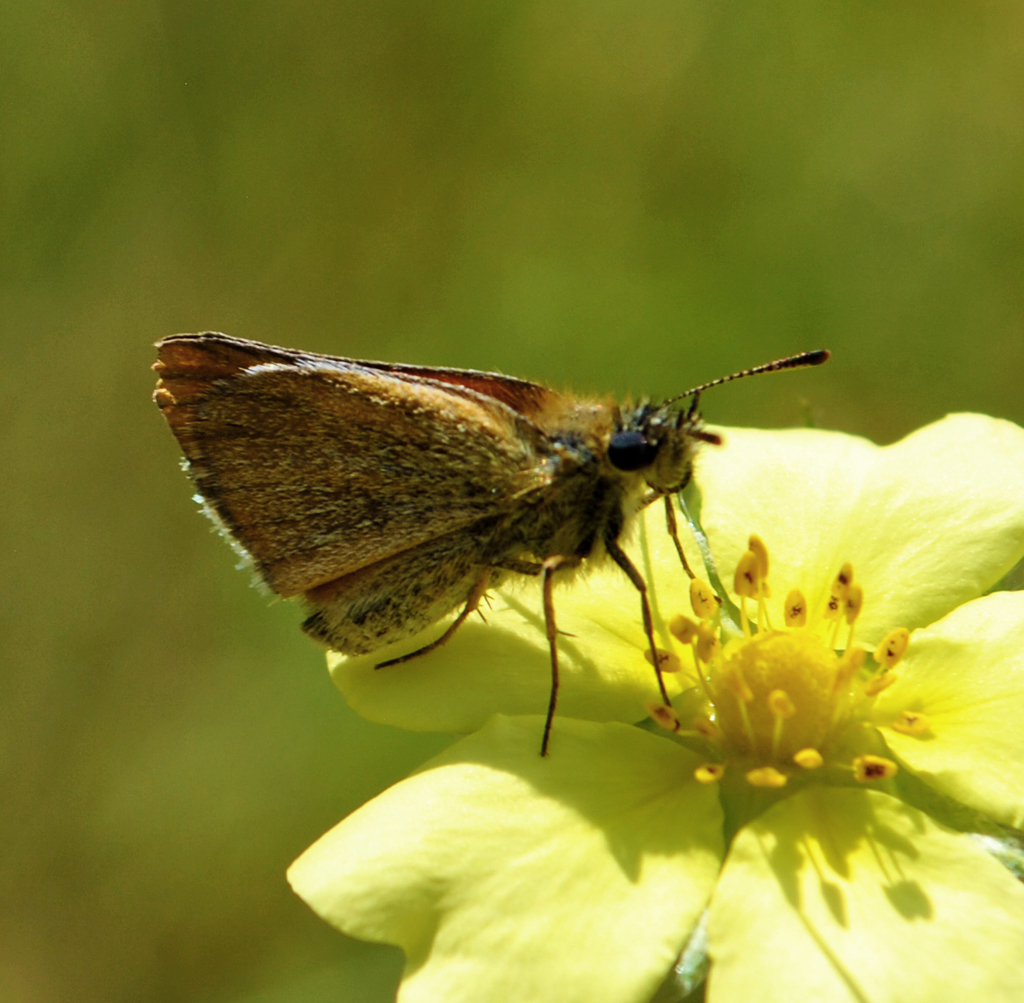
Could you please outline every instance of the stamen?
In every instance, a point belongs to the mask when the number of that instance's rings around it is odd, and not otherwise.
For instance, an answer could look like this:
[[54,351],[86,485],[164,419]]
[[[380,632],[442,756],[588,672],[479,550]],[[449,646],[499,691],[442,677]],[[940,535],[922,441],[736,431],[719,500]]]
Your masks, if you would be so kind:
[[781,689],[777,689],[770,692],[767,699],[769,708],[774,717],[778,719],[784,719],[792,717],[796,712],[796,708],[793,702],[787,693]]
[[859,615],[863,606],[864,594],[861,585],[854,583],[849,588],[844,603],[844,611],[847,624],[852,625]]
[[757,597],[758,585],[758,559],[756,553],[749,549],[742,556],[738,562],[734,577],[734,590],[738,596],[753,598]]
[[767,548],[762,538],[757,534],[751,534],[748,543],[748,548],[750,552],[754,553],[757,563],[757,574],[760,581],[767,580],[769,569],[769,557]]
[[697,653],[700,660],[709,664],[716,658],[721,649],[721,643],[715,632],[706,621],[701,621],[698,625]]
[[723,673],[723,679],[730,690],[743,705],[749,702],[753,699],[753,694],[741,672],[737,668],[733,667]]
[[780,688],[769,692],[767,699],[768,707],[774,718],[772,745],[772,756],[777,757],[779,753],[779,746],[781,742],[784,724],[785,720],[795,715],[796,707],[787,693]]
[[794,763],[804,769],[811,770],[820,768],[824,762],[823,758],[818,750],[810,747],[797,751],[793,758]]
[[832,585],[832,594],[841,600],[845,600],[853,580],[853,570],[851,562],[846,562],[842,566]]
[[849,626],[849,632],[847,640],[847,648],[853,643],[855,623],[863,607],[864,595],[862,587],[855,583],[850,585],[844,604],[844,611],[846,622]]
[[787,627],[805,627],[807,616],[807,605],[803,593],[798,589],[793,589],[787,595],[784,606],[784,618]]
[[772,766],[766,766],[753,769],[747,772],[745,776],[747,781],[753,786],[763,788],[781,788],[787,783],[788,777]]
[[877,647],[874,653],[874,660],[885,670],[891,669],[901,660],[907,649],[909,642],[909,631],[905,628],[897,628],[890,632]]
[[691,644],[697,635],[697,623],[682,615],[674,617],[669,626],[670,631],[682,644]]
[[897,681],[898,676],[894,673],[883,672],[870,679],[865,685],[864,691],[866,696],[871,697],[876,696]]
[[706,716],[698,716],[694,720],[692,725],[695,731],[709,741],[718,742],[721,738],[721,732],[717,725]]
[[931,727],[929,719],[925,715],[905,709],[891,724],[892,730],[911,736],[920,736],[930,731]]
[[[879,667],[873,678],[862,670],[870,651],[854,642],[855,629],[866,603],[863,586],[854,582],[853,564],[845,561],[830,586],[824,624],[808,629],[808,603],[801,589],[789,590],[783,608],[785,629],[772,630],[767,607],[769,556],[765,542],[754,533],[734,572],[734,591],[738,601],[743,637],[730,639],[724,651],[707,614],[718,614],[708,602],[701,608],[700,582],[693,583],[691,602],[700,620],[697,624],[680,617],[670,626],[675,636],[694,646],[698,671],[711,707],[709,715],[694,722],[694,733],[719,744],[726,755],[750,756],[764,764],[744,773],[749,785],[764,788],[783,788],[798,770],[817,770],[827,766],[823,752],[838,736],[847,736],[847,727],[868,726],[866,701],[896,681],[896,673],[890,672],[907,650],[909,631],[893,631],[874,653]],[[849,771],[860,782],[887,780],[899,770],[894,760],[874,755],[860,755],[844,763],[828,759],[828,768]],[[905,734],[920,735],[931,729],[924,715],[905,710],[892,721],[892,728]],[[721,765],[713,763],[701,768],[704,783],[721,776]],[[750,599],[757,601],[757,626],[751,622]]]
[[829,600],[826,605],[825,620],[835,623],[830,635],[829,646],[835,649],[838,636],[839,625],[844,613],[847,598],[853,578],[853,569],[851,563],[845,562],[831,585]]
[[[679,672],[682,668],[682,663],[680,658],[676,653],[664,650],[665,649],[657,649],[658,667],[662,673],[674,673]],[[647,648],[644,652],[645,657],[653,666],[653,661],[651,651]]]
[[702,620],[710,619],[718,612],[720,601],[709,583],[700,578],[693,578],[690,584],[690,597],[691,607],[695,615]]
[[662,703],[649,703],[646,708],[649,714],[654,721],[663,728],[671,732],[678,732],[680,729],[680,721],[674,709]]
[[708,784],[716,782],[724,775],[725,769],[725,765],[721,763],[706,763],[696,768],[694,772],[694,776],[698,783],[704,784]]
[[868,782],[889,779],[898,772],[898,766],[894,761],[878,756],[868,754],[856,757],[852,760],[852,765],[855,779],[859,782]]
[[848,647],[838,662],[833,687],[833,693],[836,698],[833,711],[832,720],[833,725],[837,724],[847,711],[850,700],[850,685],[860,670],[866,660],[867,654],[865,649]]
[[838,662],[836,675],[832,692],[837,693],[847,688],[863,665],[866,659],[866,652],[861,648],[852,648],[848,647]]
[[839,585],[837,576],[837,581],[833,583],[824,613],[824,620],[833,624],[829,634],[828,647],[835,649],[845,601],[845,594],[841,595],[840,592],[845,593],[846,589]]
[[767,579],[769,568],[769,556],[767,548],[761,537],[756,534],[751,534],[748,543],[748,552],[753,554],[755,558],[756,576],[756,596],[758,603],[758,630],[762,632],[772,630],[766,600],[770,595]]
[[[701,658],[701,647],[700,640],[702,636],[700,625],[680,614],[672,620],[669,625],[670,632],[683,643],[691,646],[693,654],[695,668],[701,685],[708,700],[713,701],[707,678],[703,669]],[[714,647],[709,643],[704,645],[709,660],[714,653]]]
[[734,577],[734,590],[740,599],[741,626],[744,636],[751,637],[746,603],[748,598],[756,598],[758,594],[757,563],[757,556],[753,551],[749,550],[743,554],[738,563]]
[[743,730],[752,751],[755,747],[756,741],[746,705],[753,699],[753,693],[738,668],[732,667],[722,673],[722,679],[735,698]]

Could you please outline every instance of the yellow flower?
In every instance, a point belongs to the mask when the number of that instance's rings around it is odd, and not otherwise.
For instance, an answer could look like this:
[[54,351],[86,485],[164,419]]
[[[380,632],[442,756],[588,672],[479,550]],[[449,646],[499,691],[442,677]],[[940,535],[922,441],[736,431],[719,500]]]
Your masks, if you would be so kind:
[[[1024,888],[964,830],[1024,824],[1024,592],[989,591],[1024,557],[1024,430],[994,419],[960,414],[928,427],[889,448],[835,433],[726,431],[726,446],[700,456],[701,522],[724,587],[720,613],[702,585],[694,602],[660,518],[652,512],[638,530],[633,556],[651,586],[659,646],[671,653],[673,709],[660,708],[633,588],[615,568],[596,570],[556,596],[565,678],[549,757],[538,756],[549,667],[537,595],[528,588],[499,594],[485,624],[467,624],[446,649],[420,661],[375,673],[372,659],[332,660],[334,679],[362,714],[408,727],[474,732],[344,821],[297,860],[288,875],[299,894],[324,918],[353,936],[400,945],[408,955],[400,1001],[633,1003],[651,999],[685,945],[707,941],[709,1001],[1012,1001],[1024,999]],[[630,727],[650,712],[662,726]]]

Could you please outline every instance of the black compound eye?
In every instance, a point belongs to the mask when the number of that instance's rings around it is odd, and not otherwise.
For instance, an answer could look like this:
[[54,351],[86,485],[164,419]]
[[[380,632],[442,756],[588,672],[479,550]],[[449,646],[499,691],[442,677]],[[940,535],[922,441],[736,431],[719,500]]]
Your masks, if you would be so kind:
[[635,471],[653,463],[658,451],[658,446],[648,441],[640,432],[632,431],[614,433],[610,440],[607,452],[609,462],[618,469],[625,471]]

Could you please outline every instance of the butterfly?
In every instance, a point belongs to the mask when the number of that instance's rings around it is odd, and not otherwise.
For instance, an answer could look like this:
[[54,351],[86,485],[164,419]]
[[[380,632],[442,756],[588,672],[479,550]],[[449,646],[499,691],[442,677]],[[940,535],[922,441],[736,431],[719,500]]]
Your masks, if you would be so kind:
[[697,409],[701,391],[742,376],[823,363],[828,352],[807,352],[715,380],[660,403],[619,404],[564,394],[532,382],[496,373],[357,360],[286,349],[211,332],[175,335],[158,342],[156,402],[185,455],[187,468],[208,513],[252,564],[260,580],[280,597],[302,597],[309,611],[302,629],[318,642],[345,654],[366,654],[413,635],[459,611],[433,641],[411,653],[380,663],[379,669],[420,656],[447,642],[490,590],[516,575],[540,579],[553,680],[541,751],[547,753],[559,682],[554,585],[586,562],[613,561],[635,585],[662,699],[669,704],[659,665],[645,580],[620,544],[637,512],[662,498],[667,523],[686,573],[692,576],[679,541],[671,498],[688,484],[699,445],[720,443],[718,435],[705,429]]

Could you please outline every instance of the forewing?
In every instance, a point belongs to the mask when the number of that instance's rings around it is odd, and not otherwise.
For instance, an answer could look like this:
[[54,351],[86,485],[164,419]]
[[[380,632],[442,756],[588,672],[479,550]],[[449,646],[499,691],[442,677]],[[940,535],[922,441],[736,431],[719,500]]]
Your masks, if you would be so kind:
[[202,349],[206,370],[212,373],[217,367],[227,376],[242,367],[264,364],[282,364],[300,368],[319,367],[330,364],[343,369],[354,367],[376,371],[393,376],[401,380],[428,381],[492,398],[531,420],[558,404],[562,395],[537,383],[498,373],[442,367],[428,367],[368,360],[353,360],[341,357],[304,352],[231,337],[218,332],[176,335],[162,341],[160,346],[173,344],[183,353],[187,345],[198,346]]
[[506,510],[515,495],[535,480],[544,437],[508,405],[467,389],[453,390],[418,376],[341,359],[303,354],[210,334],[175,336],[158,344],[156,400],[187,457],[197,488],[227,530],[249,554],[270,588],[285,596],[295,595]]
[[556,405],[562,395],[541,385],[502,374],[471,370],[421,367],[399,364],[370,362],[361,364],[380,371],[437,382],[460,388],[495,399],[527,418],[534,419]]

